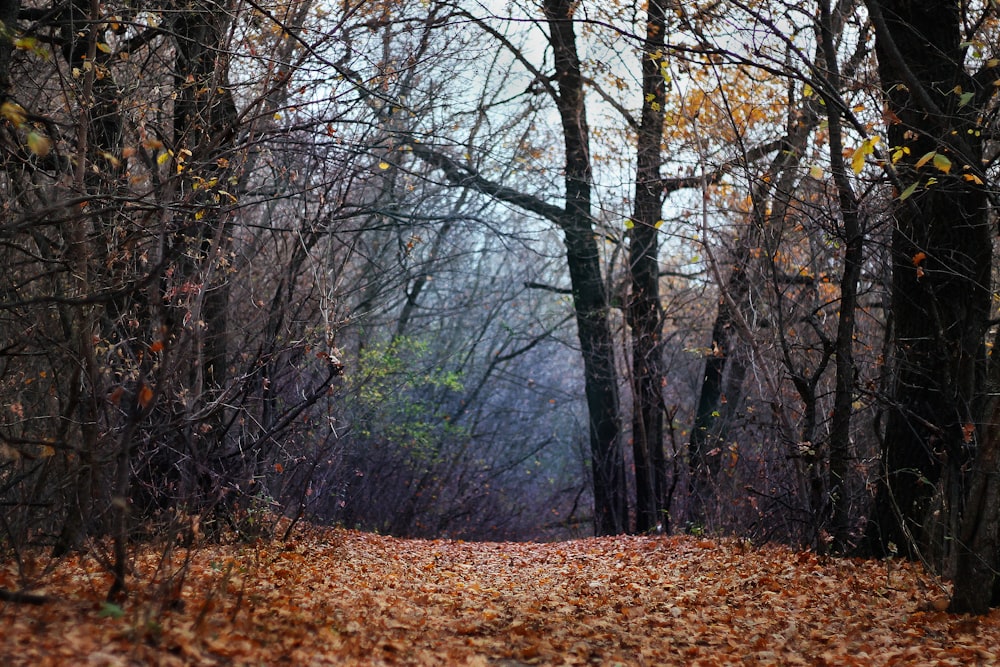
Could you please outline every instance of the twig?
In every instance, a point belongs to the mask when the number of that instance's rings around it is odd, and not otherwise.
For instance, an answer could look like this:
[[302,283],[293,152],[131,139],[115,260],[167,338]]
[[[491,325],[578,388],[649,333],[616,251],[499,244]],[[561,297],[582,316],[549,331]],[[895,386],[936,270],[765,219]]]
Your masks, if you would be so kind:
[[4,589],[0,589],[0,601],[24,604],[29,604],[40,605],[55,601],[56,598],[39,594],[28,593],[21,591],[11,591]]

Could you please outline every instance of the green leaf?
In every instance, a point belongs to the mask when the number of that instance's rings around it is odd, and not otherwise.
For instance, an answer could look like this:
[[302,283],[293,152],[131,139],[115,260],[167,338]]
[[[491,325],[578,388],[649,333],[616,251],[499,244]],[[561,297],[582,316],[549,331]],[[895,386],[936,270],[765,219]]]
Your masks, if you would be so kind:
[[920,182],[914,182],[903,191],[899,196],[899,201],[904,201],[913,194],[916,190]]
[[100,618],[106,617],[116,619],[122,618],[125,614],[124,608],[116,604],[104,601],[98,614]]
[[37,39],[33,37],[23,37],[18,37],[13,40],[13,44],[15,48],[24,50],[33,51],[37,48]]
[[633,220],[626,218],[624,221],[624,227],[626,230],[630,230],[634,228],[635,224]]

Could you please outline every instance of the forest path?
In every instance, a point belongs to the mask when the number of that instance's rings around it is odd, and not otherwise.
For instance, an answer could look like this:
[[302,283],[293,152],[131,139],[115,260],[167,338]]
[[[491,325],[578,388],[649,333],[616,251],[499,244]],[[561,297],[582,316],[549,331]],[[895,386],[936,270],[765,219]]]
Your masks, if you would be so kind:
[[[19,665],[319,665],[334,664],[469,665],[578,664],[611,665],[892,665],[994,665],[1000,654],[1000,610],[980,619],[940,613],[944,594],[920,568],[907,563],[826,558],[774,546],[754,547],[739,541],[681,537],[613,537],[554,543],[471,543],[396,539],[351,531],[307,528],[288,541],[175,550],[166,562],[162,549],[136,553],[132,597],[120,606],[102,604],[111,579],[91,557],[60,560],[41,580],[55,601],[41,605],[0,603],[0,651],[5,667]],[[0,572],[0,585],[17,589],[16,569],[8,563]]]

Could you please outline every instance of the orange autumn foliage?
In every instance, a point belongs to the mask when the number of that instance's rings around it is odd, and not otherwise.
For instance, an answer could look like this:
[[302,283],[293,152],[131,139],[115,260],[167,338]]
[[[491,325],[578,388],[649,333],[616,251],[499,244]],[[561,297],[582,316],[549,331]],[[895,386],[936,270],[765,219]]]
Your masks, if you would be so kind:
[[[229,546],[208,545],[174,552],[166,564],[161,551],[142,547],[134,557],[133,594],[121,609],[103,604],[110,577],[92,558],[74,557],[55,563],[42,591],[57,601],[38,606],[0,603],[0,650],[8,665],[317,665],[332,664],[475,665],[507,664],[750,665],[944,665],[993,664],[1000,655],[1000,612],[980,618],[949,616],[941,611],[944,592],[918,567],[908,563],[828,558],[775,546],[754,547],[739,541],[681,537],[613,537],[544,544],[401,540],[349,531],[308,528],[287,542]],[[0,573],[0,583],[12,589],[18,580],[9,563]]]

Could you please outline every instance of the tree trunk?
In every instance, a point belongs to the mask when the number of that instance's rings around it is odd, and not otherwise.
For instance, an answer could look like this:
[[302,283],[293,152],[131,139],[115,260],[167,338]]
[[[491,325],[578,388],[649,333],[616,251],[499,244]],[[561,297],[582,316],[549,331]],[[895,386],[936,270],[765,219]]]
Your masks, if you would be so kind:
[[[111,77],[98,77],[93,69],[84,67],[85,61],[103,68],[109,56],[97,49],[97,44],[104,41],[105,28],[99,23],[100,8],[97,0],[75,0],[68,5],[60,29],[63,40],[62,54],[68,65],[83,71],[83,89],[79,97],[81,105],[76,136],[79,159],[75,164],[74,189],[98,201],[110,199],[117,193],[123,171],[120,165],[111,164],[102,156],[121,154],[122,120],[117,89]],[[76,477],[74,493],[69,505],[67,519],[54,548],[56,555],[76,548],[89,529],[96,527],[93,515],[96,503],[110,502],[117,542],[124,543],[124,536],[116,528],[125,524],[127,505],[115,501],[120,495],[121,487],[106,488],[106,471],[100,464],[104,452],[99,451],[102,441],[101,416],[105,392],[96,356],[95,339],[106,342],[114,339],[113,327],[107,325],[107,304],[98,303],[60,306],[74,312],[64,318],[73,322],[75,364],[79,364],[78,397],[80,410],[76,418],[81,434],[80,459],[72,474]],[[112,237],[118,203],[96,206],[97,213],[88,213],[86,205],[77,206],[77,214],[64,233],[68,240],[67,255],[73,268],[71,294],[83,298],[119,280],[109,268],[117,265]],[[115,302],[109,307],[123,310],[121,303]]]
[[[851,534],[850,511],[847,482],[853,453],[850,441],[855,384],[854,337],[859,282],[861,277],[865,236],[856,195],[847,172],[844,156],[842,114],[838,100],[831,96],[826,99],[832,174],[836,188],[842,222],[841,237],[845,243],[844,267],[840,283],[840,303],[835,351],[835,380],[834,403],[830,429],[828,498],[819,507],[822,523],[828,525],[832,549],[841,552],[846,551],[856,538]],[[827,84],[831,94],[839,96],[841,83],[836,51],[834,20],[828,0],[820,0],[821,45],[827,70]]]
[[609,324],[609,306],[591,212],[591,172],[589,154],[589,133],[586,120],[583,84],[571,12],[577,3],[564,0],[544,0],[543,7],[549,28],[556,71],[554,78],[559,92],[551,91],[560,115],[565,145],[565,205],[559,207],[490,180],[418,140],[409,145],[415,156],[442,170],[451,184],[470,188],[548,219],[563,231],[567,265],[570,276],[574,308],[584,368],[585,393],[589,417],[589,436],[595,508],[595,532],[600,535],[618,534],[627,531],[628,512],[626,479],[620,433],[619,401],[613,342]]
[[[713,493],[712,486],[721,468],[721,445],[725,441],[735,408],[740,402],[746,362],[737,349],[739,333],[729,299],[720,297],[711,335],[711,347],[706,353],[702,382],[689,442],[689,501],[687,520],[693,524],[704,524],[707,518],[707,509]],[[726,285],[722,287],[737,307],[747,303],[750,287],[748,274],[752,249],[747,242],[741,239]],[[757,237],[751,229],[750,237]],[[728,380],[726,374],[727,366],[729,370]]]
[[617,382],[613,343],[608,322],[608,300],[601,273],[599,252],[594,235],[591,213],[591,169],[589,155],[589,132],[586,119],[583,84],[572,16],[576,3],[569,0],[544,0],[543,7],[549,28],[558,88],[558,106],[565,142],[565,214],[562,222],[585,375],[586,395],[590,421],[590,434],[595,510],[595,529],[598,535],[618,534],[627,531],[627,501],[624,465],[621,448]]
[[179,90],[175,106],[175,154],[186,148],[190,153],[182,168],[197,179],[189,189],[194,195],[190,204],[197,206],[194,224],[184,230],[196,247],[191,249],[196,261],[184,278],[201,282],[202,297],[199,314],[205,324],[195,358],[200,360],[200,385],[195,388],[209,394],[225,385],[227,372],[227,316],[229,296],[228,281],[220,270],[224,252],[229,246],[230,223],[224,209],[227,203],[214,186],[204,184],[216,181],[222,188],[231,187],[225,180],[232,172],[223,166],[231,162],[229,152],[237,119],[237,113],[228,82],[228,63],[224,44],[232,10],[229,4],[200,0],[197,4],[183,8],[174,25],[177,53],[175,79]]
[[20,0],[0,0],[0,102],[6,99],[11,85],[10,76],[10,70],[13,48],[13,37],[15,33],[16,21],[20,5]]
[[176,247],[188,251],[179,255],[171,291],[179,295],[173,327],[192,360],[184,387],[196,401],[199,424],[192,423],[192,402],[174,401],[175,417],[186,423],[179,433],[178,451],[186,452],[187,465],[180,467],[180,496],[186,501],[213,502],[221,474],[244,475],[243,470],[223,470],[226,418],[221,406],[213,406],[227,386],[229,342],[228,321],[230,286],[225,270],[227,251],[231,244],[230,199],[219,191],[234,187],[228,181],[235,173],[236,156],[231,153],[238,116],[228,80],[229,68],[226,42],[233,9],[226,1],[200,0],[180,8],[172,26],[176,46],[175,79],[177,94],[174,110],[174,153],[189,208],[177,222]]
[[971,476],[969,493],[962,521],[960,536],[957,545],[957,561],[953,596],[949,609],[952,613],[986,614],[998,601],[996,597],[997,568],[1000,551],[1000,401],[994,400],[989,415],[990,419],[984,427],[975,466]]
[[[875,28],[880,77],[892,123],[888,129],[888,146],[910,150],[896,165],[900,184],[912,196],[899,196],[893,201],[892,270],[891,302],[894,319],[892,371],[895,377],[883,448],[884,477],[878,489],[867,541],[875,552],[884,553],[895,547],[912,556],[920,549],[940,566],[956,527],[943,517],[955,516],[957,508],[939,499],[960,497],[962,472],[973,448],[972,427],[983,420],[984,342],[990,304],[991,238],[984,187],[962,177],[979,172],[983,151],[976,125],[984,90],[965,70],[958,3],[899,0],[867,0]],[[930,154],[940,158],[918,168],[917,161]],[[971,101],[955,91],[973,92]]]
[[667,529],[666,466],[664,443],[662,387],[666,384],[661,355],[662,319],[659,292],[658,231],[662,221],[661,148],[664,126],[666,80],[662,71],[666,4],[663,0],[650,0],[647,12],[647,35],[642,55],[643,105],[637,140],[637,169],[633,224],[630,231],[629,260],[631,288],[626,313],[631,328],[633,412],[632,437],[636,484],[636,532],[645,532],[658,527]]

